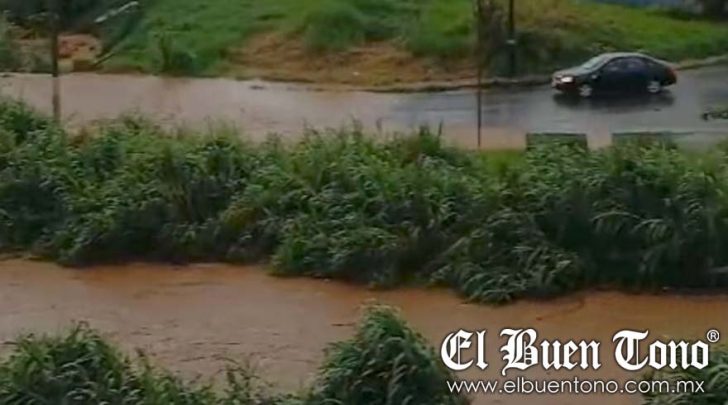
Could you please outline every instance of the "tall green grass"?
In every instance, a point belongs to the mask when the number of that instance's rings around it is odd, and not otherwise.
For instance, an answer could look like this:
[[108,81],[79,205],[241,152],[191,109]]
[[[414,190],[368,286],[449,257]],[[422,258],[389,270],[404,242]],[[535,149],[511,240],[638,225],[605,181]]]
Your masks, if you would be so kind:
[[170,133],[144,120],[126,118],[97,127],[84,135],[71,137],[19,103],[7,102],[0,107],[0,249],[27,250],[70,266],[129,260],[196,261],[270,261],[278,274],[331,278],[382,286],[411,283],[447,285],[474,301],[502,302],[526,296],[548,296],[594,285],[646,289],[726,286],[727,280],[712,270],[728,264],[728,209],[728,157],[725,147],[705,154],[684,153],[665,143],[628,143],[592,153],[577,145],[540,143],[516,158],[470,152],[445,146],[439,136],[426,130],[378,144],[355,127],[337,131],[308,133],[301,142],[287,145],[273,139],[261,144],[247,143],[231,132],[190,135]]
[[670,381],[673,385],[680,381],[687,382],[703,382],[703,392],[657,392],[645,394],[645,405],[720,405],[728,402],[728,350],[723,346],[713,351],[710,357],[709,366],[702,370],[691,369],[652,373],[644,380],[651,381]]
[[355,405],[388,404],[463,405],[470,402],[465,398],[451,393],[445,382],[454,380],[453,376],[426,342],[422,336],[410,329],[396,313],[385,307],[374,307],[369,310],[362,321],[355,336],[350,340],[333,344],[329,348],[323,365],[309,402],[317,404],[342,404]]
[[[423,337],[409,327],[393,309],[375,306],[368,308],[353,337],[330,345],[317,375],[310,386],[296,394],[277,393],[247,366],[228,367],[224,374],[226,378],[222,386],[196,381],[186,381],[165,370],[155,367],[143,353],[129,358],[97,332],[82,323],[57,336],[26,335],[7,343],[9,349],[0,352],[0,403],[8,405],[35,405],[48,404],[71,405],[100,404],[149,405],[309,405],[334,404],[361,405],[382,404],[463,405],[470,403],[468,398],[450,393],[447,382],[456,380]],[[649,392],[643,394],[647,405],[719,405],[728,400],[728,353],[723,347],[711,352],[710,364],[706,369],[658,372],[645,376],[646,381],[703,381],[703,392]]]
[[[409,327],[393,309],[375,306],[368,308],[353,337],[344,341],[331,344],[325,352],[325,358],[313,383],[302,392],[295,394],[277,393],[247,366],[236,366],[227,368],[223,386],[183,380],[170,372],[153,366],[143,352],[129,358],[97,332],[82,324],[74,326],[64,333],[53,336],[26,335],[7,343],[9,349],[0,353],[0,402],[9,405],[32,405],[51,404],[68,405],[97,404],[158,405],[310,405],[333,404],[362,405],[379,404],[464,405],[469,403],[468,398],[449,393],[447,382],[455,379],[423,337]],[[722,348],[711,353],[710,366],[703,370],[657,372],[646,376],[644,380],[704,382],[703,392],[651,392],[643,394],[647,405],[716,405],[726,403],[728,352]]]
[[198,387],[188,386],[170,374],[159,372],[145,363],[134,364],[95,332],[81,325],[71,329],[67,334],[59,336],[25,336],[13,343],[14,349],[0,365],[0,402],[9,405],[30,405],[53,404],[71,405],[112,403],[117,404],[212,404],[216,397],[210,387]]
[[[183,2],[168,0],[156,0],[145,4],[142,20],[119,45],[118,52],[106,63],[109,68],[130,68],[148,71],[158,70],[158,56],[155,39],[164,34],[197,60],[198,68],[192,74],[216,73],[222,70],[234,50],[244,46],[255,33],[278,33],[293,42],[302,41],[313,52],[340,52],[361,44],[379,41],[388,41],[418,56],[446,61],[471,56],[474,44],[472,1],[468,0],[269,0],[265,1],[191,0]],[[641,50],[662,58],[673,60],[704,57],[728,52],[728,30],[723,23],[673,18],[661,11],[574,0],[518,0],[517,15],[520,73],[543,71],[576,63],[598,52],[618,50]],[[496,73],[505,66],[505,53],[495,55],[493,68]]]
[[300,13],[300,20],[294,30],[303,31],[305,41],[308,47],[316,51],[343,51],[351,47],[373,41],[387,40],[402,34],[410,19],[414,18],[417,7],[416,2],[409,0],[327,0],[312,3],[304,12]]
[[11,71],[19,69],[22,67],[22,56],[19,50],[17,42],[13,36],[12,37],[11,26],[3,15],[0,19],[0,71]]
[[223,386],[184,381],[170,372],[154,367],[143,353],[133,358],[124,355],[97,332],[82,323],[57,336],[25,335],[11,343],[12,350],[0,357],[0,403],[7,405],[74,405],[97,404],[158,405],[312,405],[343,403],[351,405],[398,404],[415,403],[423,405],[468,404],[466,399],[448,393],[446,381],[453,378],[440,363],[434,352],[418,334],[410,329],[392,309],[382,307],[368,309],[354,339],[332,345],[315,383],[299,395],[274,393],[272,387],[265,383],[247,366],[228,367],[224,374],[226,378]]

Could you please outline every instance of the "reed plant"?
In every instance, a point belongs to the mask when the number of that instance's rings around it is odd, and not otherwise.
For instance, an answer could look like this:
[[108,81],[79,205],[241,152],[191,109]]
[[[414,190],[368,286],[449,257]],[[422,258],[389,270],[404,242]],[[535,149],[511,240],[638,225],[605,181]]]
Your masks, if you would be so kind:
[[195,261],[270,262],[276,274],[328,278],[388,287],[409,283],[445,285],[479,302],[505,302],[521,297],[548,296],[590,287],[613,287],[644,290],[725,286],[727,281],[720,269],[728,263],[727,149],[722,147],[703,153],[687,152],[659,142],[629,142],[595,152],[568,143],[538,144],[518,156],[473,152],[447,146],[440,135],[426,129],[379,143],[356,127],[321,132],[309,131],[301,142],[285,143],[275,139],[254,144],[229,131],[189,134],[168,131],[144,119],[127,117],[88,129],[84,134],[71,136],[28,108],[12,101],[0,105],[0,249],[29,251],[63,264],[78,266],[132,260],[187,262]]

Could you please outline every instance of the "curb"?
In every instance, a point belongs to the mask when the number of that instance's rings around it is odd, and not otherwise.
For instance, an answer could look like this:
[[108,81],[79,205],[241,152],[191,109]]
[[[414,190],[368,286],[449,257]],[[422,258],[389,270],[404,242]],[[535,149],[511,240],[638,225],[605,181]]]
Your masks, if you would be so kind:
[[[351,86],[349,90],[370,92],[377,93],[416,93],[439,92],[473,89],[478,89],[477,80],[473,79],[462,79],[464,80],[450,81],[418,82],[385,86]],[[483,88],[531,87],[549,84],[551,80],[551,75],[541,74],[543,75],[532,75],[515,78],[511,78],[497,77],[483,80]],[[687,60],[674,64],[675,68],[679,70],[689,70],[718,65],[728,64],[728,54],[695,60]],[[326,90],[325,85],[319,86],[311,85],[311,89]]]
[[726,55],[721,55],[698,60],[689,60],[678,63],[676,66],[678,70],[688,70],[711,66],[719,65],[724,64],[728,64],[728,54]]
[[[257,82],[254,87],[261,90],[267,88],[266,84],[284,86],[291,86],[291,89],[302,91],[362,92],[379,93],[432,93],[462,90],[472,90],[478,88],[477,80],[473,78],[449,81],[435,81],[404,83],[380,86],[369,86],[326,83],[317,83],[305,81],[252,78],[245,79],[239,78],[228,78],[230,79]],[[538,75],[530,75],[513,78],[498,77],[483,79],[482,88],[525,88],[546,85],[551,82],[551,74],[540,74]],[[672,64],[678,70],[691,70],[705,67],[728,64],[728,54],[694,60],[688,60]],[[0,78],[6,78],[14,76],[19,72],[0,72]],[[224,79],[224,76],[200,77],[189,77],[189,79],[202,78],[215,78]],[[102,71],[93,73],[102,74],[109,74]]]
[[[478,84],[476,79],[466,79],[457,81],[443,82],[433,82],[415,83],[376,87],[364,87],[360,89],[363,91],[378,93],[417,93],[453,91],[457,90],[478,89]],[[509,78],[497,77],[483,80],[482,85],[483,88],[507,87],[530,87],[544,85],[550,83],[551,79],[551,75],[532,75],[516,78]]]

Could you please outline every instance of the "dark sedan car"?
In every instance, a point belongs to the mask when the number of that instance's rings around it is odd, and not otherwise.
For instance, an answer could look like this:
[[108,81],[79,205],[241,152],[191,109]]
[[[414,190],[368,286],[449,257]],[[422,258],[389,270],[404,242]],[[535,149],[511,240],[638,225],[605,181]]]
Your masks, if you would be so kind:
[[574,94],[586,98],[590,97],[597,93],[634,92],[648,92],[654,94],[660,93],[664,87],[677,83],[677,76],[674,70],[668,63],[640,53],[608,53],[593,58],[581,66],[556,72],[553,76],[552,83],[553,87],[565,93]]

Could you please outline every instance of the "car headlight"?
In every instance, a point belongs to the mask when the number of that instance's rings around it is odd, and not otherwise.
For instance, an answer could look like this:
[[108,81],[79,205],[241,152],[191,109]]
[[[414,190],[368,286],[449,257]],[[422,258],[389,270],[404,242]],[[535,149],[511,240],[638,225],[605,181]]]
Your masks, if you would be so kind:
[[574,81],[574,77],[570,76],[566,76],[564,77],[563,77],[559,80],[563,83],[573,83]]

